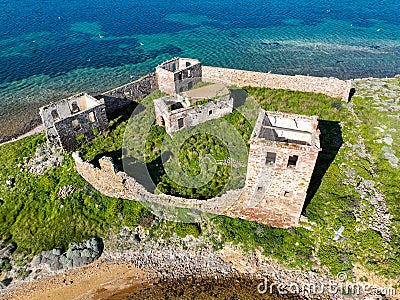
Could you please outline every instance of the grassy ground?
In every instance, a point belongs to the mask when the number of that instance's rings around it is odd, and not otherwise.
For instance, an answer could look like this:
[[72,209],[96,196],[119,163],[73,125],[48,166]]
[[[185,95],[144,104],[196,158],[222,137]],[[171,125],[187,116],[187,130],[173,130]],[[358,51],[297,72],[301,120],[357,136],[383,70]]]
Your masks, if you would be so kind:
[[[351,276],[353,264],[358,263],[378,274],[393,278],[399,278],[400,262],[400,240],[398,236],[400,209],[399,199],[400,181],[398,169],[389,162],[390,154],[399,157],[400,148],[399,139],[398,104],[391,100],[399,97],[400,92],[392,92],[400,85],[398,78],[386,81],[360,81],[355,83],[357,91],[350,105],[323,95],[256,88],[247,88],[248,92],[264,109],[319,116],[320,123],[322,151],[312,181],[304,213],[310,222],[301,227],[286,230],[268,227],[252,222],[219,216],[202,224],[164,224],[153,226],[153,231],[161,231],[171,227],[179,236],[203,234],[218,249],[226,242],[238,243],[247,251],[262,246],[264,254],[278,259],[287,265],[308,268],[319,265],[325,266],[333,275],[344,270]],[[34,136],[0,147],[0,231],[1,237],[6,243],[16,242],[19,252],[29,255],[96,235],[106,237],[109,230],[116,230],[122,225],[134,227],[138,224],[151,227],[153,218],[139,203],[103,197],[74,172],[72,159],[68,155],[60,168],[47,171],[45,175],[36,176],[20,169],[25,157],[31,156],[37,146],[44,142],[44,136]],[[80,150],[88,160],[95,160],[103,155],[112,155],[120,164],[122,141],[130,111],[126,110],[125,115],[117,116],[109,123],[112,131],[83,146]],[[211,150],[217,159],[224,159],[227,151],[213,138],[196,136],[191,144],[185,144],[187,151],[180,152],[180,159],[194,175],[198,170],[198,154],[202,155]],[[160,157],[159,145],[165,132],[157,126],[146,145],[146,162],[150,163]],[[248,139],[252,127],[238,115],[232,114],[225,119],[236,126],[244,138]],[[71,184],[79,190],[62,201],[57,195],[58,188]],[[385,228],[378,224],[383,222],[379,218],[386,209],[392,216],[389,226],[390,239],[385,236]],[[334,234],[341,226],[345,227],[342,241],[333,241]],[[208,197],[214,193],[207,188],[209,195],[203,190],[191,191],[196,196]],[[16,177],[16,186],[11,188],[3,183],[10,177]],[[161,173],[160,184],[167,190],[172,187]],[[175,189],[177,194],[186,192]]]
[[[8,242],[14,242],[18,246],[17,250],[25,254],[35,254],[43,250],[58,246],[67,246],[70,241],[78,241],[97,234],[104,234],[116,217],[109,212],[115,199],[108,199],[92,189],[79,175],[74,172],[72,159],[68,157],[61,168],[47,171],[45,175],[40,176],[21,170],[24,163],[24,157],[28,157],[33,154],[36,147],[45,141],[43,136],[34,136],[0,147],[0,166],[1,170],[0,177],[0,193],[1,197],[0,216],[1,240]],[[79,190],[65,200],[59,199],[57,194],[60,187],[72,184]],[[9,177],[15,178],[15,184],[13,188],[4,184]]]

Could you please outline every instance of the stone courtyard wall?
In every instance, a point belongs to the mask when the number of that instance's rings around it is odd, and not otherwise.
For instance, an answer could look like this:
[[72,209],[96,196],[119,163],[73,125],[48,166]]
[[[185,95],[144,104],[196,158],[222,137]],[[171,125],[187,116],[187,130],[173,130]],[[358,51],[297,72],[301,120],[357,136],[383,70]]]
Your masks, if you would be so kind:
[[146,97],[147,96],[158,89],[158,85],[155,73],[152,73],[141,78],[137,80],[116,88],[102,93],[95,97],[99,99],[103,98],[105,103],[108,114],[115,112],[130,104],[135,100]]
[[[163,194],[153,194],[148,191],[132,177],[123,172],[119,172],[116,168],[112,159],[108,157],[104,157],[99,160],[100,168],[95,167],[93,164],[83,161],[79,153],[76,152],[72,154],[75,161],[75,170],[98,191],[107,196],[128,200],[139,201],[143,203],[156,203],[168,207],[175,207],[199,210],[200,211],[217,215],[224,215],[235,218],[241,218],[265,224],[271,226],[285,228],[294,226],[292,217],[283,213],[276,207],[269,207],[262,203],[258,203],[254,206],[248,206],[253,195],[244,189],[229,191],[223,195],[206,200],[189,199]],[[256,204],[253,201],[252,205]]]
[[[287,89],[306,92],[321,93],[333,97],[340,98],[345,101],[348,102],[351,86],[351,80],[346,81],[335,78],[318,77],[299,75],[292,76],[257,72],[241,70],[198,65],[202,70],[196,73],[202,74],[203,81],[214,82],[222,82],[226,84],[242,87],[246,86],[265,87],[275,89]],[[97,99],[103,98],[107,109],[107,113],[112,113],[130,104],[135,100],[146,97],[151,93],[159,89],[159,80],[156,73],[152,73],[137,80],[111,90],[96,95]]]
[[257,72],[242,70],[223,68],[208,66],[202,66],[202,71],[203,81],[218,82],[223,82],[227,84],[234,85],[241,87],[249,86],[256,87],[264,87],[274,89],[287,89],[297,91],[317,93],[321,93],[332,97],[339,98],[347,102],[349,98],[351,86],[351,80],[346,81],[335,78],[319,77],[299,75],[292,76]]

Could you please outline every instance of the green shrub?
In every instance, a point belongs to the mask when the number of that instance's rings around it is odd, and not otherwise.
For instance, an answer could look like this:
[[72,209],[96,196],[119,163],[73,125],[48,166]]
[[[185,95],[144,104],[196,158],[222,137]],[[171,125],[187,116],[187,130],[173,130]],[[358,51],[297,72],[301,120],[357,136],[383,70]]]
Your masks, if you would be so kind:
[[5,273],[11,270],[12,268],[11,264],[9,259],[5,258],[3,258],[2,260],[1,258],[0,267],[0,274],[3,273]]
[[82,144],[85,140],[85,135],[83,134],[79,134],[81,135],[76,136],[76,140],[78,144]]
[[97,128],[93,128],[93,130],[92,131],[94,136],[98,136],[99,132],[99,129]]
[[323,265],[327,266],[330,270],[333,275],[337,275],[338,273],[343,271],[349,269],[349,266],[345,266],[341,258],[339,250],[334,246],[330,245],[325,245],[320,247],[317,253],[317,255]]
[[201,229],[199,225],[198,224],[188,223],[175,223],[174,228],[175,233],[180,237],[183,238],[187,236],[188,235],[192,235],[192,236],[197,238],[198,237],[201,235]]

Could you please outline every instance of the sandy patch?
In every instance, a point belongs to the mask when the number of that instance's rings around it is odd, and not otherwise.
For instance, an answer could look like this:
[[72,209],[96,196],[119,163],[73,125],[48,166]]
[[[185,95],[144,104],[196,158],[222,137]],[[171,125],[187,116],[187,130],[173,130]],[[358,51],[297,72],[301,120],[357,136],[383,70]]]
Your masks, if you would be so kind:
[[147,274],[140,270],[135,268],[130,264],[118,264],[114,262],[105,262],[99,263],[98,261],[90,265],[58,275],[54,277],[25,285],[9,294],[3,295],[3,299],[36,300],[50,299],[54,300],[77,299],[109,299],[114,295],[119,294],[129,287],[132,290],[136,285],[139,289],[143,286],[148,286],[149,282]]

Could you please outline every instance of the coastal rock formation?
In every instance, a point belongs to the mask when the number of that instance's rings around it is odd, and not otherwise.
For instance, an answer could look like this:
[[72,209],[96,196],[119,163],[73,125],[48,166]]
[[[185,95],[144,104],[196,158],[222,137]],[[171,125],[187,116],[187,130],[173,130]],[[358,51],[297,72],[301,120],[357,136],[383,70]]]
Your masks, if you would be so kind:
[[88,264],[94,261],[100,257],[102,253],[104,247],[102,239],[97,238],[93,238],[81,243],[72,243],[67,251],[63,253],[61,249],[57,248],[49,251],[45,251],[40,254],[34,258],[32,262],[32,266],[38,266],[42,264],[46,264],[53,271],[65,269],[70,269],[83,266]]
[[2,259],[10,257],[13,252],[15,251],[16,247],[16,245],[12,243],[13,244],[10,244],[1,249],[0,250],[0,258]]

